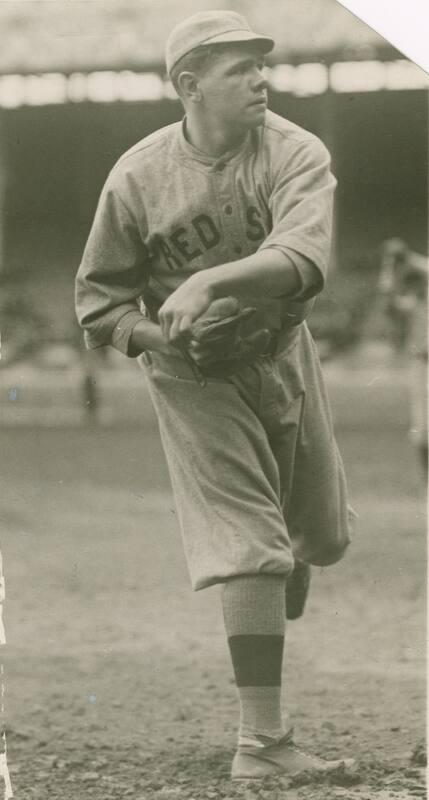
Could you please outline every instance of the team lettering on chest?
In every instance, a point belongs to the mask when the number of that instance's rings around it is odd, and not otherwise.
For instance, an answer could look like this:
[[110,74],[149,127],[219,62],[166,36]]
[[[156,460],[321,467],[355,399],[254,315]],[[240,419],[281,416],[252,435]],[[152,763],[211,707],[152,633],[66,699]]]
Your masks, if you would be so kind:
[[[210,214],[203,213],[196,216],[187,223],[173,229],[168,236],[155,235],[151,243],[151,248],[155,256],[162,257],[170,270],[178,270],[215,247],[224,239],[225,233]],[[245,215],[246,219],[245,236],[251,242],[257,243],[265,239],[268,232],[264,227],[260,210],[255,206],[249,206]],[[237,229],[237,237],[242,236],[241,231]]]

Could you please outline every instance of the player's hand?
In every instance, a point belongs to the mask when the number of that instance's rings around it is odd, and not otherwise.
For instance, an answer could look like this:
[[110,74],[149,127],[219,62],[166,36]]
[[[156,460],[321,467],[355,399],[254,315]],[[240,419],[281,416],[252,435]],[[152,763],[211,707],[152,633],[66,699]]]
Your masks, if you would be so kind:
[[191,366],[198,383],[204,385],[205,377],[226,378],[246,365],[254,363],[256,359],[265,354],[272,335],[268,329],[259,329],[249,334],[245,335],[245,324],[257,310],[252,307],[240,308],[238,299],[230,296],[213,301],[206,313],[202,314],[191,326],[190,333],[182,334],[176,345]]
[[209,281],[203,273],[197,273],[189,278],[167,298],[158,313],[158,318],[165,341],[175,342],[187,335],[191,329],[192,323],[200,317],[209,307],[213,299],[212,292]]

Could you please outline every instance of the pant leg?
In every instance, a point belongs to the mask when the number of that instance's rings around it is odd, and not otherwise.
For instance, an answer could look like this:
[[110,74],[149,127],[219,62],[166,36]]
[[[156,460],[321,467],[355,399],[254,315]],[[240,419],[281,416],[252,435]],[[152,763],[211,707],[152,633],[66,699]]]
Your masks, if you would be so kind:
[[315,346],[307,327],[303,325],[297,345],[273,359],[270,375],[266,374],[265,425],[269,435],[269,441],[279,469],[282,507],[292,545],[294,556],[315,565],[328,565],[339,560],[350,542],[355,514],[349,507],[344,469],[334,434],[329,402]]
[[205,389],[197,384],[188,365],[183,360],[153,353],[140,361],[146,373],[150,393],[157,415],[164,449],[170,473],[191,581],[193,589],[200,589],[236,575],[270,572],[277,574],[289,574],[293,567],[291,545],[281,506],[279,472],[266,432],[255,411],[259,403],[260,382],[257,370],[245,368],[241,373],[243,392],[230,380],[208,380]]

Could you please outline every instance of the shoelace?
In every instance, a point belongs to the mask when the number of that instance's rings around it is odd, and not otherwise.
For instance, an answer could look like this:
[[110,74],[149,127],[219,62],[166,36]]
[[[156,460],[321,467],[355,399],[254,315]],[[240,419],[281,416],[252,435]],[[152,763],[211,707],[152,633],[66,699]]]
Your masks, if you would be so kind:
[[295,752],[300,755],[301,755],[317,764],[321,762],[323,760],[318,758],[318,757],[308,753],[299,747],[293,742],[290,743],[290,748]]
[[277,740],[268,741],[265,743],[262,739],[256,739],[243,737],[239,742],[239,747],[246,748],[257,748],[262,750],[279,746],[287,743],[294,745],[292,738],[293,732],[293,728],[290,728],[286,733]]

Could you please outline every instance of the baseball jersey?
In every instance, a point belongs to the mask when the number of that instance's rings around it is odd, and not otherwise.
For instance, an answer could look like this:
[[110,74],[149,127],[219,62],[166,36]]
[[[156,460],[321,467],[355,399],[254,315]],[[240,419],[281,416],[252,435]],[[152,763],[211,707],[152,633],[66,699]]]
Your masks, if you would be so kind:
[[267,112],[265,124],[250,132],[239,147],[216,158],[197,150],[185,137],[185,120],[165,127],[143,139],[124,154],[112,169],[102,191],[93,223],[76,279],[76,307],[79,320],[84,329],[87,346],[91,348],[111,343],[128,355],[131,332],[144,313],[145,292],[160,306],[175,289],[195,272],[238,260],[263,249],[272,248],[282,251],[300,268],[300,259],[315,265],[310,278],[302,271],[301,293],[295,298],[246,297],[246,301],[256,306],[259,313],[253,319],[254,327],[265,326],[275,331],[306,316],[318,291],[323,287],[330,255],[333,197],[336,181],[330,170],[330,156],[324,145],[316,136],[271,112]]

